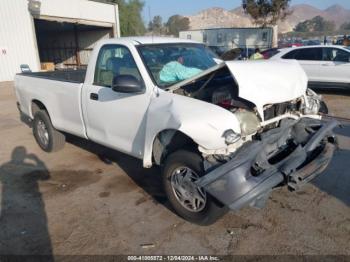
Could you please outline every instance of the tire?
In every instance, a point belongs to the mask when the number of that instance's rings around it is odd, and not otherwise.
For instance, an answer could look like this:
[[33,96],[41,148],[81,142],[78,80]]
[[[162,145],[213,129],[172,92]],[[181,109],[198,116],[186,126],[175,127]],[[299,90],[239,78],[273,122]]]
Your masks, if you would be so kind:
[[64,147],[65,141],[65,135],[58,131],[53,127],[50,119],[46,111],[41,110],[36,112],[34,116],[33,127],[33,134],[39,146],[46,152],[54,152],[58,151]]
[[[194,171],[192,174],[198,178],[204,175],[203,161],[200,155],[196,153],[184,150],[180,150],[173,153],[166,158],[162,171],[164,189],[168,199],[172,207],[179,216],[192,223],[200,225],[209,225],[213,223],[225,214],[228,209],[224,207],[215,199],[202,189],[198,189],[194,190],[202,197],[204,196],[200,192],[205,193],[205,204],[202,203],[197,205],[198,209],[194,212],[192,204],[192,210],[188,207],[186,208],[178,196],[182,194],[172,185],[175,184],[176,176],[182,177],[182,174],[188,170]],[[176,171],[181,172],[177,175],[175,175]],[[184,189],[182,186],[181,191]]]

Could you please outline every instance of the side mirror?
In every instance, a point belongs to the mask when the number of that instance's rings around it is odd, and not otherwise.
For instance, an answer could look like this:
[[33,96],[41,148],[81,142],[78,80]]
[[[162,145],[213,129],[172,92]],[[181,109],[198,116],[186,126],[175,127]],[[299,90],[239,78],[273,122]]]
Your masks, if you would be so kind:
[[121,75],[114,77],[112,84],[112,90],[116,92],[125,93],[139,93],[143,92],[144,88],[143,86],[138,79],[131,75]]
[[25,64],[21,64],[20,67],[22,73],[31,73],[32,72],[29,66],[30,65]]

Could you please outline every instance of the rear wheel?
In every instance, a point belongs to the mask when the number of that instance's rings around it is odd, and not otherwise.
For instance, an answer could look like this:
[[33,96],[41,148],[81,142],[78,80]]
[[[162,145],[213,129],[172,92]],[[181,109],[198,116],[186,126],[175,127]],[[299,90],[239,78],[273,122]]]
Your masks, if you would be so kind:
[[33,127],[33,134],[38,144],[44,151],[49,152],[54,152],[59,150],[63,148],[65,143],[65,135],[58,131],[53,127],[50,119],[46,111],[42,110],[36,112],[34,116]]
[[199,154],[193,152],[182,150],[180,150],[167,157],[163,170],[163,180],[165,191],[170,203],[178,215],[191,222],[201,225],[208,225],[213,223],[227,212],[227,208],[221,205],[202,188],[197,187],[194,182],[204,175],[203,160]]

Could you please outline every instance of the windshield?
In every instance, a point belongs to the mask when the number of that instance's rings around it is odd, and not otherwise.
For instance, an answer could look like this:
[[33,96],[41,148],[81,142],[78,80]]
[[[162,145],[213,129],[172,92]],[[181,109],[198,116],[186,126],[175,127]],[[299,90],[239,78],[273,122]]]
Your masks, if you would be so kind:
[[156,44],[139,46],[138,49],[147,68],[154,81],[159,87],[164,88],[190,78],[217,64],[214,59],[218,59],[216,55],[203,44],[193,44],[175,43],[173,44]]

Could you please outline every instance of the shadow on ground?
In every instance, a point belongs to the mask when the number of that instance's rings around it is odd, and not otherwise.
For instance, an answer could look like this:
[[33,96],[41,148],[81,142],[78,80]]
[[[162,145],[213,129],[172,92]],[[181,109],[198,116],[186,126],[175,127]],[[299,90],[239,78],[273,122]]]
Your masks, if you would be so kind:
[[134,181],[136,185],[143,189],[154,201],[161,204],[167,208],[172,211],[172,209],[167,201],[167,199],[163,190],[159,166],[148,169],[143,168],[142,161],[133,157],[127,155],[112,149],[103,146],[93,142],[77,137],[71,135],[67,135],[67,142],[94,154],[98,156],[105,164],[111,165],[116,164]]
[[349,192],[350,188],[350,171],[348,167],[350,159],[350,126],[348,125],[336,130],[336,134],[341,136],[345,138],[348,142],[346,143],[342,140],[339,141],[339,148],[336,152],[330,165],[325,171],[325,172],[316,178],[312,183],[316,186],[322,191],[326,193],[335,197],[350,207],[350,196]]
[[39,182],[50,179],[50,175],[44,163],[35,154],[28,154],[24,147],[20,146],[13,149],[11,160],[1,165],[0,170],[1,196],[0,231],[0,255],[7,255],[34,254],[46,255],[48,261],[52,261],[52,246],[47,224],[47,216],[45,210],[45,204],[39,189]]

